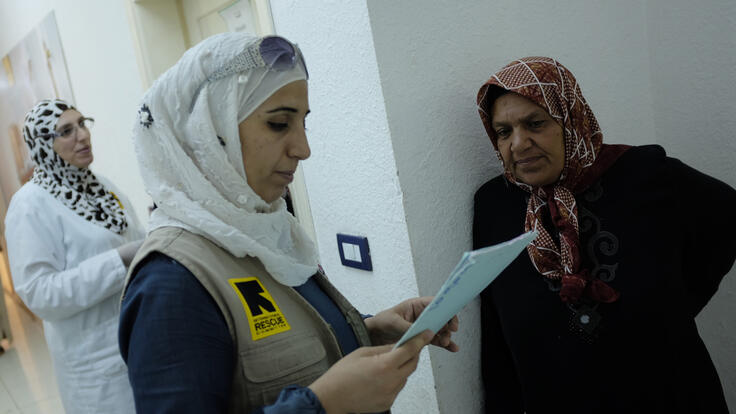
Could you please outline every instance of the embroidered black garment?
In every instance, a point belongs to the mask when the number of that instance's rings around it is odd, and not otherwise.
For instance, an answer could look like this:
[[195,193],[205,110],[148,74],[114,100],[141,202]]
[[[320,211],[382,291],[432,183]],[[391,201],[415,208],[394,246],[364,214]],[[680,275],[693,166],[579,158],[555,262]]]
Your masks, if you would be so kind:
[[[583,304],[596,312],[570,307],[560,301],[556,285],[546,280],[535,270],[527,254],[522,253],[482,294],[482,365],[487,413],[615,413],[648,412],[688,413],[728,413],[722,387],[712,362],[693,320],[715,292],[721,279],[730,270],[736,257],[736,233],[736,217],[716,214],[726,205],[736,205],[736,190],[667,156],[660,146],[643,146],[629,150],[586,192],[575,195],[581,218],[581,242],[585,263],[592,273],[621,293],[619,301],[608,304]],[[483,185],[475,196],[474,248],[492,245],[523,233],[527,194],[514,186],[506,186],[500,176]],[[587,331],[584,323],[570,329],[575,319],[597,324],[594,330]]]

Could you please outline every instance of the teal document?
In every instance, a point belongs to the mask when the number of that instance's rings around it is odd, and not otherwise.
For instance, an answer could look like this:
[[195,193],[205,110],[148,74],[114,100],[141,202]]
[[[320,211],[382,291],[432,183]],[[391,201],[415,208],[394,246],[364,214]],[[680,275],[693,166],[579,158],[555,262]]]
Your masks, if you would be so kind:
[[476,250],[464,253],[461,259],[446,281],[430,303],[397,343],[394,348],[398,347],[411,338],[427,329],[436,333],[455,315],[493,281],[519,254],[529,243],[537,237],[537,232],[530,231],[506,242]]

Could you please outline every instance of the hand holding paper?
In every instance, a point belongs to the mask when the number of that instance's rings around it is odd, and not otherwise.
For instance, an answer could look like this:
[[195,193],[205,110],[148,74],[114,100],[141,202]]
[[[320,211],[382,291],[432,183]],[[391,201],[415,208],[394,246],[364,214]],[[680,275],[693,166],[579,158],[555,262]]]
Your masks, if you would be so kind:
[[528,244],[537,237],[537,233],[532,231],[523,234],[509,241],[492,246],[464,253],[460,261],[434,298],[396,344],[395,348],[400,346],[406,341],[425,330],[429,329],[433,332],[438,332],[468,303],[484,289],[511,263]]
[[[406,300],[369,318],[364,321],[371,337],[371,343],[375,345],[394,344],[407,330],[423,311],[431,302],[434,297],[418,297]],[[452,333],[458,331],[458,321],[457,317],[453,317],[434,337],[431,343],[437,346],[442,347],[452,352],[456,352],[460,349],[451,339]]]

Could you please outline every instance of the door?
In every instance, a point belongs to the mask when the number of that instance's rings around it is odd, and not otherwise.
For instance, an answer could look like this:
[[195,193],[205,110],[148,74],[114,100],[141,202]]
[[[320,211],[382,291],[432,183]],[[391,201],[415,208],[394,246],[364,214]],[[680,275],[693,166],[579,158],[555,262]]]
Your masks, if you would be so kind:
[[270,19],[270,9],[267,2],[257,2],[250,0],[177,0],[177,5],[183,21],[187,48],[191,47],[207,37],[219,33],[230,31],[241,31],[257,35],[262,35],[274,33]]

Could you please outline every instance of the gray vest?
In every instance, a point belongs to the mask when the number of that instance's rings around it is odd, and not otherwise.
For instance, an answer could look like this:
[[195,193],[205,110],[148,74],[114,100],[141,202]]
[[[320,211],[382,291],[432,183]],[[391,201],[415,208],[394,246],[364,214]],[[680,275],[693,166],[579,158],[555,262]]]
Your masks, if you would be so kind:
[[[237,258],[205,238],[179,228],[166,227],[155,230],[149,234],[130,267],[134,269],[148,254],[158,251],[174,259],[188,269],[206,289],[217,304],[226,322],[234,344],[235,359],[239,363],[234,370],[229,408],[230,413],[249,412],[257,407],[273,403],[282,389],[291,384],[308,386],[343,356],[332,327],[324,321],[316,310],[293,288],[280,284],[271,277],[258,259],[253,257]],[[314,277],[321,288],[336,304],[352,328],[361,346],[370,345],[370,339],[360,314],[329,282],[320,270]],[[130,273],[125,284],[127,289]]]

